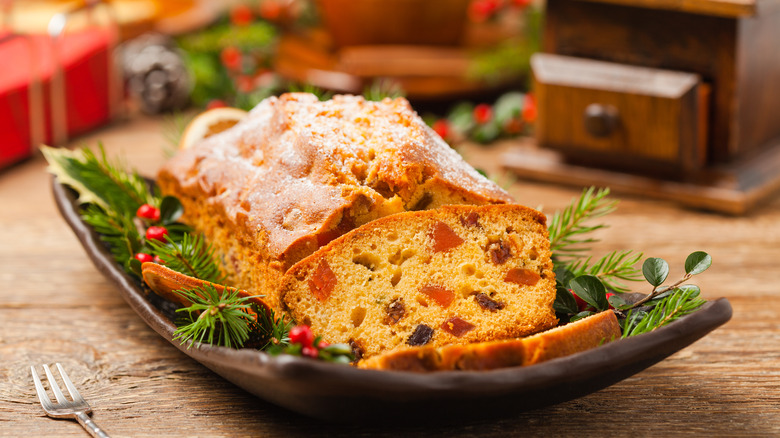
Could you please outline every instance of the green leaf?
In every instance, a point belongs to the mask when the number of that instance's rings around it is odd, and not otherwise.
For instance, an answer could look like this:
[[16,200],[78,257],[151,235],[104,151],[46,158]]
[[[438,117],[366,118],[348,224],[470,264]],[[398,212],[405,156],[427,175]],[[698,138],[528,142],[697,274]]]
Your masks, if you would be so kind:
[[570,291],[564,287],[558,287],[557,289],[556,298],[553,305],[555,312],[560,313],[567,314],[572,314],[578,312],[578,307],[576,301],[574,297]]
[[609,304],[613,307],[617,309],[620,309],[627,306],[630,306],[621,296],[617,295],[613,295],[608,298],[608,300]]
[[578,320],[582,319],[595,314],[595,312],[589,311],[584,311],[578,313],[570,318],[569,322],[574,322]]
[[573,272],[568,269],[564,266],[554,266],[554,272],[556,276],[556,280],[557,284],[569,290],[571,280],[576,277]]
[[705,252],[701,251],[697,251],[690,254],[687,258],[685,262],[685,270],[687,274],[692,275],[696,275],[701,273],[708,269],[711,265],[712,261],[711,256]]
[[602,282],[597,277],[590,275],[584,275],[571,280],[570,284],[574,292],[579,297],[598,310],[601,311],[608,309],[609,305],[606,296],[606,289]]
[[183,214],[183,208],[181,202],[176,197],[170,196],[165,196],[160,203],[160,219],[163,224],[168,224],[176,222]]
[[642,271],[645,278],[649,283],[655,287],[660,286],[667,279],[669,272],[669,266],[667,262],[660,258],[647,258],[643,264]]

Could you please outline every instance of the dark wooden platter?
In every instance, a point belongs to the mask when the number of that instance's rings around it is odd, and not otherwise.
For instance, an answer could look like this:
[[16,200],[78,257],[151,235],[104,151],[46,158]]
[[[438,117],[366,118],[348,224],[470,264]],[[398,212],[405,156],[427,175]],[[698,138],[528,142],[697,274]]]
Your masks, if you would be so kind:
[[98,270],[117,286],[118,291],[136,313],[156,332],[187,355],[229,381],[264,400],[305,415],[329,421],[390,423],[420,421],[456,422],[477,417],[495,417],[556,404],[597,391],[638,373],[694,342],[730,319],[732,312],[730,303],[724,298],[711,301],[694,313],[650,333],[618,341],[584,352],[532,366],[480,372],[442,372],[427,374],[367,370],[285,355],[276,357],[254,350],[239,350],[208,346],[188,348],[172,338],[175,327],[168,316],[170,308],[118,265],[95,232],[81,220],[75,192],[60,184],[53,177],[52,188],[58,208]]

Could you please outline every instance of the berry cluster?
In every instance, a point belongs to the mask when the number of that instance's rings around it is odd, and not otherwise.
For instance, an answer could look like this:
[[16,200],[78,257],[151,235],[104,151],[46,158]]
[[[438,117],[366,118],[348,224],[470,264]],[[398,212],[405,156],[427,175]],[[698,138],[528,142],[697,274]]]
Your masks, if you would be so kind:
[[483,23],[495,19],[504,11],[512,9],[518,9],[522,10],[530,6],[531,0],[473,0],[469,5],[468,16],[471,21],[477,23]]
[[306,357],[317,358],[319,355],[319,350],[330,346],[327,342],[320,340],[319,339],[315,347],[315,337],[309,326],[304,325],[299,325],[292,328],[289,333],[290,344],[297,344],[301,346],[301,354]]
[[431,126],[444,140],[452,144],[467,140],[475,141],[481,143],[487,143],[502,137],[509,137],[519,135],[528,131],[537,118],[537,110],[534,95],[511,92],[503,95],[492,105],[485,103],[474,105],[468,102],[464,102],[455,106],[445,118],[439,118],[432,121]]
[[[156,240],[164,243],[169,233],[167,227],[156,225],[148,225],[160,222],[161,214],[160,209],[148,204],[143,204],[136,210],[136,217],[145,225],[147,225],[145,232],[145,238],[148,240]],[[147,262],[163,263],[159,256],[150,254],[145,252],[139,252],[134,255],[135,259],[142,263]]]

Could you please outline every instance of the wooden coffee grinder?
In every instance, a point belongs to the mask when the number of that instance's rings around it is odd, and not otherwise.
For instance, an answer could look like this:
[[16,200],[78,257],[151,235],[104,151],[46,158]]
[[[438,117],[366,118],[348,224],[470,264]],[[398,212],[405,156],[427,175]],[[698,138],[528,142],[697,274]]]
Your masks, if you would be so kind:
[[518,149],[506,155],[505,165],[530,178],[583,185],[607,185],[615,190],[675,200],[694,207],[742,215],[780,187],[780,2],[773,0],[548,0],[542,53],[535,54],[531,61],[538,107],[536,134],[539,150],[534,153]]

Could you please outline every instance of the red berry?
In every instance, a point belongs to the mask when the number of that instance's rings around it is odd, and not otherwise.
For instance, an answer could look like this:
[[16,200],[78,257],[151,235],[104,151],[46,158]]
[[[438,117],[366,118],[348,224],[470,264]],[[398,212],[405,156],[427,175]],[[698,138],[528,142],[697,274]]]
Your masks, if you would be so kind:
[[478,23],[483,22],[492,17],[499,8],[499,4],[497,0],[474,0],[469,5],[468,13],[471,20]]
[[[609,292],[606,295],[607,300],[609,303],[609,298],[616,295],[615,293]],[[609,304],[609,308],[612,309],[614,309],[614,306],[611,304]]]
[[306,347],[311,347],[314,339],[314,335],[309,327],[305,325],[300,325],[292,328],[289,333],[290,342],[300,344]]
[[245,93],[249,93],[255,89],[255,78],[251,76],[247,75],[242,75],[236,78],[236,86],[239,91]]
[[304,346],[301,351],[302,355],[307,357],[316,358],[318,357],[319,353],[317,349],[312,346]]
[[154,221],[160,220],[160,210],[149,204],[143,204],[137,209],[136,216],[140,218],[147,219]]
[[474,120],[479,124],[483,124],[489,122],[492,118],[492,109],[490,105],[486,104],[479,104],[474,108],[473,113]]
[[153,258],[154,263],[161,264],[165,264],[163,260],[157,255],[156,254]]
[[321,340],[318,344],[317,347],[320,349],[324,349],[331,345],[327,342]]
[[252,11],[250,7],[246,5],[242,4],[233,8],[230,13],[230,19],[233,24],[239,26],[243,26],[247,25],[252,22],[253,16]]
[[156,226],[150,226],[146,231],[146,239],[151,240],[158,240],[164,242],[166,241],[165,236],[169,235],[168,234],[168,230],[164,227]]
[[523,120],[529,123],[533,123],[537,117],[537,108],[535,98],[530,94],[525,96],[522,114]]
[[531,2],[531,0],[512,0],[512,5],[518,8],[524,9],[525,8],[529,6]]
[[270,21],[275,21],[281,17],[282,11],[282,7],[277,0],[265,0],[260,3],[259,8],[259,15],[264,19]]
[[513,117],[506,122],[504,128],[507,133],[512,135],[521,133],[523,130],[523,124],[522,120],[516,117]]
[[152,262],[153,261],[153,257],[149,254],[145,253],[135,253],[134,258],[142,263],[148,262]]
[[231,46],[223,48],[220,54],[220,59],[223,65],[227,68],[231,70],[238,70],[241,66],[242,56],[242,52],[238,48]]
[[227,107],[227,104],[223,101],[219,99],[212,99],[207,103],[206,108],[209,109],[213,109],[218,108]]
[[449,123],[446,119],[440,119],[433,122],[432,128],[441,138],[445,139],[448,137],[450,129]]

